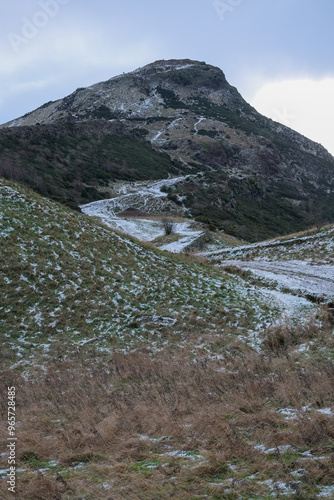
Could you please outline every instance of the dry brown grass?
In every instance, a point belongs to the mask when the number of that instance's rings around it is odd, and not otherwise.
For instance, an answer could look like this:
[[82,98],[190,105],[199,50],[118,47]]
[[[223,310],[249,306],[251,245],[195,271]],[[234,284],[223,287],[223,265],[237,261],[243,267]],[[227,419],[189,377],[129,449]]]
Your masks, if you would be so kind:
[[[36,368],[34,377],[27,380],[11,370],[2,373],[1,408],[6,409],[7,386],[16,385],[18,426],[18,464],[25,469],[19,481],[17,498],[24,500],[125,499],[192,499],[207,495],[211,498],[264,498],[268,492],[265,480],[292,482],[294,471],[304,470],[297,489],[305,493],[290,498],[311,498],[318,486],[333,484],[334,420],[333,415],[317,413],[317,408],[332,407],[334,402],[334,364],[326,356],[306,359],[291,350],[306,339],[325,339],[330,330],[329,325],[320,328],[313,320],[307,325],[298,329],[299,335],[288,323],[264,333],[264,351],[260,353],[238,350],[221,362],[204,355],[195,360],[190,349],[180,349],[172,354],[168,351],[157,353],[154,359],[143,349],[128,354],[114,353],[112,360],[102,364],[81,355],[74,361],[57,361],[44,372]],[[295,418],[288,419],[278,412],[279,408],[293,408],[300,411]],[[53,470],[37,472],[49,460],[58,461]],[[300,453],[311,449],[312,453],[323,458],[315,460],[305,459]],[[256,448],[257,443],[278,451],[267,454]],[[194,460],[179,453],[168,455],[178,450],[195,454]],[[291,453],[281,452],[278,446],[293,446]],[[1,434],[6,436],[5,421],[2,417]],[[6,487],[3,483],[2,493],[6,499]],[[229,478],[229,494],[224,493]],[[102,486],[110,483],[110,490]],[[275,342],[282,337],[285,342]]]

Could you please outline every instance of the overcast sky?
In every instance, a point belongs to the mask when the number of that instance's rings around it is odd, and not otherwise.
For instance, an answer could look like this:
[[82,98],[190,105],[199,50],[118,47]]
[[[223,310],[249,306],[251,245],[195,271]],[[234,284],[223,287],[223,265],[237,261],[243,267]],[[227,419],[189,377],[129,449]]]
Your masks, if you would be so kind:
[[187,58],[203,61],[221,68],[230,84],[236,86],[246,100],[255,106],[259,111],[321,143],[334,154],[333,118],[334,114],[334,28],[334,0],[103,0],[0,0],[2,12],[0,23],[0,124],[13,119],[49,101],[64,97],[78,88],[102,81],[160,59]]

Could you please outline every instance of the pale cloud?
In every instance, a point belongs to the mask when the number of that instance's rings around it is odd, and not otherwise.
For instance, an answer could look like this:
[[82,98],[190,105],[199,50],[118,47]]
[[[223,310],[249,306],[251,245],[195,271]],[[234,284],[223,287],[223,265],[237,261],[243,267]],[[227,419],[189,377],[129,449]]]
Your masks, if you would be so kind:
[[149,35],[145,35],[135,43],[130,40],[123,44],[121,51],[119,44],[119,33],[115,29],[107,37],[102,29],[98,31],[95,26],[73,26],[69,23],[62,27],[61,33],[50,23],[47,29],[42,29],[28,43],[21,46],[21,50],[15,52],[8,41],[4,38],[0,40],[0,122],[2,123],[28,112],[48,101],[63,97],[74,91],[78,87],[84,87],[147,64],[159,56],[159,43]]
[[334,78],[328,78],[321,80],[299,79],[266,84],[260,89],[252,100],[251,103],[259,112],[299,132],[309,138],[320,143],[334,155],[334,135],[333,131],[334,115]]
[[[122,50],[119,50],[119,43],[111,38],[109,40],[97,33],[92,33],[88,39],[85,33],[72,31],[66,35],[63,34],[61,38],[53,42],[52,50],[53,54],[53,58],[63,64],[66,62],[74,62],[76,67],[81,66],[88,68],[86,66],[104,68],[107,70],[122,66],[127,67],[135,67],[139,64],[150,62],[158,53],[154,47],[157,47],[157,42],[149,38],[140,40],[135,43],[130,43],[122,45]],[[106,77],[116,76],[115,75],[106,73]]]
[[10,93],[13,94],[20,94],[24,92],[29,92],[29,91],[42,89],[47,87],[50,85],[51,81],[50,79],[43,79],[39,80],[34,80],[23,82],[13,84],[10,89]]
[[[88,36],[84,30],[70,28],[67,31],[63,30],[60,37],[56,30],[50,29],[38,34],[35,39],[29,40],[26,45],[22,45],[20,50],[16,53],[8,47],[4,50],[5,46],[0,47],[0,75],[7,77],[11,75],[18,74],[30,67],[40,65],[44,62],[59,64],[65,76],[68,65],[74,68],[100,67],[135,66],[145,64],[159,54],[157,41],[149,37],[123,45],[121,51],[116,37],[104,38],[100,33],[92,32]],[[40,74],[44,68],[38,67]]]

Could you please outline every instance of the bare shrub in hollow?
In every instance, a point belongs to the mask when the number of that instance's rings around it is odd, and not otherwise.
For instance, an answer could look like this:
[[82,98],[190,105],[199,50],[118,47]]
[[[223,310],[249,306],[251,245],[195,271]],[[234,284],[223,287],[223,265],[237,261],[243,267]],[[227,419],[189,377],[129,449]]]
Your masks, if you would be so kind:
[[175,223],[171,220],[167,218],[162,218],[161,221],[161,226],[164,231],[165,235],[169,235],[172,234],[175,228]]

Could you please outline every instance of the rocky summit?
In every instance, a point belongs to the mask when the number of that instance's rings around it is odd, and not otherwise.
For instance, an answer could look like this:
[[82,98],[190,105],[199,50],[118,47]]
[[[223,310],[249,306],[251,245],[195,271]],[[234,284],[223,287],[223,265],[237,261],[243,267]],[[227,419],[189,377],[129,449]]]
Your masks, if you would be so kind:
[[179,60],[157,61],[134,71],[85,88],[80,88],[63,99],[47,103],[34,111],[3,125],[0,131],[0,174],[27,184],[41,193],[73,207],[96,200],[111,197],[113,182],[162,179],[177,175],[186,176],[183,182],[173,184],[167,189],[169,202],[186,207],[188,216],[208,225],[211,230],[219,230],[252,241],[289,233],[334,220],[334,159],[325,148],[292,130],[261,115],[245,101],[235,87],[228,83],[221,69],[202,62],[185,59]]

